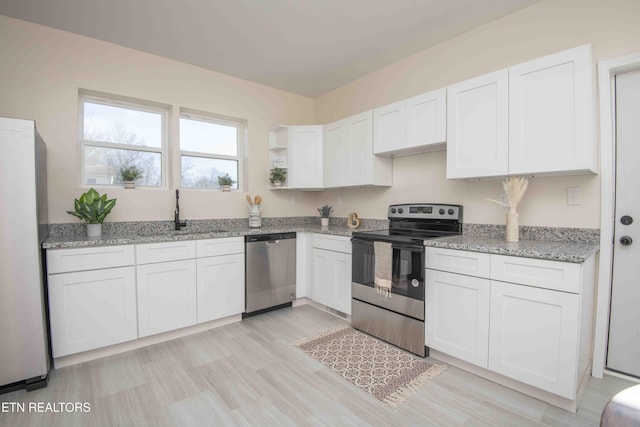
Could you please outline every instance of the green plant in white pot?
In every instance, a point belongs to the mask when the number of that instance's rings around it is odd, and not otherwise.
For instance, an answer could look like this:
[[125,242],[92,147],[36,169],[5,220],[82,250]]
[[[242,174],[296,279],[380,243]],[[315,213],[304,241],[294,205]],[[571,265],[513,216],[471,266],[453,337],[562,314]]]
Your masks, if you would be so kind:
[[91,188],[81,195],[79,199],[74,199],[74,210],[66,212],[88,223],[87,224],[87,235],[91,237],[97,237],[101,235],[102,224],[106,217],[112,210],[116,203],[116,199],[108,199],[106,194],[100,195],[95,189]]
[[143,177],[143,171],[134,165],[135,166],[124,166],[120,169],[120,173],[125,189],[135,189],[135,181]]
[[280,187],[286,182],[287,176],[287,169],[276,167],[270,171],[269,181],[276,187]]
[[333,209],[330,205],[325,205],[320,208],[317,208],[321,218],[321,226],[325,227],[329,225],[329,217]]
[[236,181],[231,178],[228,173],[224,174],[226,175],[218,176],[218,182],[219,186],[222,190],[227,192],[230,191],[231,185],[233,185]]

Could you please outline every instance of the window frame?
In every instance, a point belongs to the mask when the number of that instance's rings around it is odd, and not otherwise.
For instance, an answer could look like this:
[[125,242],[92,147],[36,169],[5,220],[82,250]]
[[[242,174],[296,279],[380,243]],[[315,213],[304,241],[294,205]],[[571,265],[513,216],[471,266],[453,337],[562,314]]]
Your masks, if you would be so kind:
[[[169,180],[168,173],[168,166],[169,160],[168,155],[169,119],[171,111],[171,106],[131,98],[88,91],[80,90],[78,96],[78,105],[79,127],[78,132],[80,155],[80,184],[81,188],[97,187],[114,188],[122,187],[120,184],[87,184],[85,174],[85,150],[86,146],[156,153],[160,154],[160,164],[161,181],[159,186],[136,186],[145,189],[167,189]],[[85,140],[84,135],[84,107],[86,102],[157,114],[161,115],[161,147],[151,147],[102,141]]]
[[[183,156],[220,160],[229,160],[236,161],[238,166],[237,175],[237,188],[230,191],[243,191],[246,180],[245,171],[246,156],[245,158],[246,120],[226,116],[181,108],[178,117],[178,144],[179,164],[178,168],[179,172],[179,188],[186,190],[219,191],[219,188],[184,187],[182,176],[182,160]],[[236,136],[236,156],[206,153],[197,151],[183,150],[180,135],[180,120],[185,119],[220,125],[235,127],[237,131]]]

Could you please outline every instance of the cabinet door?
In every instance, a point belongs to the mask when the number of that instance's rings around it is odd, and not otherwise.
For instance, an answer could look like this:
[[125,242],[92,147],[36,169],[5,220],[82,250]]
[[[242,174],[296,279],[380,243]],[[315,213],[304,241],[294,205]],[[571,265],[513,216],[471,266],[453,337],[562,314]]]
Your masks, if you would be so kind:
[[374,184],[373,168],[373,114],[371,110],[346,119],[347,127],[345,147],[344,148],[346,155],[346,186],[370,185]]
[[488,363],[490,285],[490,281],[486,279],[426,269],[425,340],[426,346],[487,369]]
[[244,254],[239,254],[219,256],[197,259],[197,313],[198,323],[204,322],[242,313],[244,309],[245,297]]
[[137,265],[137,283],[139,330],[139,336],[143,337],[196,324],[196,260],[182,260],[155,264]]
[[317,302],[347,314],[351,315],[351,255],[343,253],[314,248],[313,255],[312,299]]
[[508,71],[505,69],[450,86],[447,90],[447,178],[469,178],[507,175],[508,171]]
[[345,141],[346,141],[346,126],[344,121],[340,121],[325,126],[323,140],[323,178],[324,186],[329,188],[345,186],[347,169]]
[[426,150],[440,148],[444,148],[443,144],[446,140],[446,89],[440,89],[411,98],[406,101],[406,122],[407,126],[406,135],[406,148],[419,147],[424,147]]
[[322,126],[294,126],[289,128],[290,134],[289,150],[290,160],[288,182],[289,188],[322,188],[323,184],[323,135]]
[[403,101],[388,105],[378,108],[373,111],[373,123],[374,129],[373,134],[374,154],[386,153],[405,148],[406,146],[406,104],[404,100]]
[[351,280],[352,258],[350,254],[334,252],[332,258],[332,262],[331,266],[333,271],[333,283],[334,289],[332,293],[334,297],[332,308],[349,315],[351,314]]
[[579,295],[501,282],[491,281],[489,369],[533,386],[556,394],[569,399],[575,399],[577,384],[577,363],[579,328]]
[[509,174],[544,173],[575,171],[596,171],[596,150],[594,139],[592,96],[593,84],[591,69],[591,48],[587,45],[534,60],[509,68],[509,170]]
[[134,266],[108,269],[48,275],[49,307],[53,357],[58,357],[137,339],[136,304],[136,287]]

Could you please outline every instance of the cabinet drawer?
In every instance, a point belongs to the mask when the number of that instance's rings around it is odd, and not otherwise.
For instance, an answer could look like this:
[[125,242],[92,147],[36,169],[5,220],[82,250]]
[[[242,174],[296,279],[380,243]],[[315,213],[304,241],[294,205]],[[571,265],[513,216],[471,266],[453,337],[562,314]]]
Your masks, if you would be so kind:
[[495,280],[533,286],[536,287],[574,293],[580,293],[580,279],[581,275],[580,270],[580,264],[545,260],[497,255],[491,255],[491,278]]
[[491,263],[489,254],[475,252],[456,250],[430,247],[426,247],[426,268],[468,275],[485,278],[490,278],[490,273]]
[[127,245],[125,246],[106,246],[87,248],[59,249],[53,249],[47,250],[47,270],[49,274],[117,267],[134,265],[134,245]]
[[196,241],[196,253],[198,258],[213,256],[217,256],[244,253],[244,239],[241,237],[231,237],[229,238],[225,238],[201,240]]
[[352,249],[351,244],[351,239],[348,237],[320,234],[313,234],[313,247],[315,248],[328,250],[337,252],[341,252],[351,254]]
[[137,264],[145,264],[162,262],[188,259],[192,259],[196,257],[196,250],[195,241],[178,241],[174,242],[168,242],[136,245],[136,254]]

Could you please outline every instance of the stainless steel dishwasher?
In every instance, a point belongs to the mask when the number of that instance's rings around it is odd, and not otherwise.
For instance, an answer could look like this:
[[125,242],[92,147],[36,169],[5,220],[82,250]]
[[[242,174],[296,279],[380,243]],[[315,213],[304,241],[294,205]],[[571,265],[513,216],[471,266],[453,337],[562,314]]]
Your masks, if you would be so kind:
[[245,269],[245,311],[242,318],[290,305],[296,296],[296,233],[280,233],[245,236],[245,252],[246,256]]

